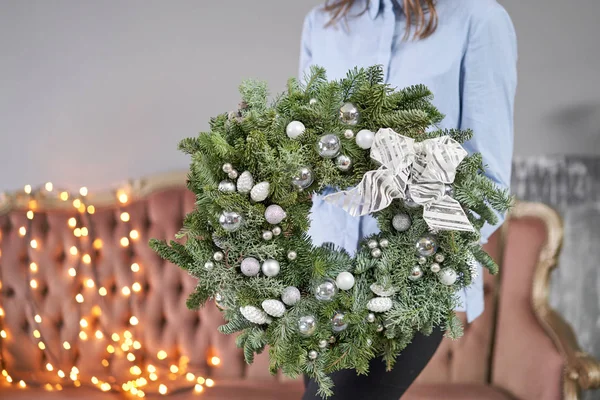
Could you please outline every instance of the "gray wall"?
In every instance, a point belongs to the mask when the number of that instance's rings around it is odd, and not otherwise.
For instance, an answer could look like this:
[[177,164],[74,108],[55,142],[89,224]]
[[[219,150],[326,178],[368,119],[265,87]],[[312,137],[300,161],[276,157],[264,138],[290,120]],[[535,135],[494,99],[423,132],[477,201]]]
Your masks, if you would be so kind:
[[[288,77],[296,74],[302,16],[320,0],[287,1],[131,0],[126,1],[108,0],[0,0],[0,186],[0,190],[19,188],[26,183],[39,184],[48,180],[74,187],[85,185],[96,188],[117,184],[124,179],[187,166],[187,160],[174,149],[178,140],[206,128],[208,117],[233,108],[237,103],[237,85],[242,78],[255,77],[268,80],[274,91],[280,91]],[[566,1],[562,0],[502,0],[513,17],[519,36],[520,56],[520,80],[516,118],[516,153],[522,155],[552,153],[600,153],[600,78],[600,53],[598,49],[600,2],[593,0]]]

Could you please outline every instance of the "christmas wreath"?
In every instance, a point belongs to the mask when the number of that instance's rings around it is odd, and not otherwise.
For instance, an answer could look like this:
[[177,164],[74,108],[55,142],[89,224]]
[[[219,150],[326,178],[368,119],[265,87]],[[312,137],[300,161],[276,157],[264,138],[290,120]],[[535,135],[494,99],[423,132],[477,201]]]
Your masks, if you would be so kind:
[[[495,274],[498,267],[480,246],[480,231],[484,223],[496,224],[496,212],[506,212],[512,201],[506,191],[499,190],[485,175],[481,154],[468,155],[461,145],[473,135],[470,131],[435,129],[444,116],[431,104],[432,93],[422,84],[397,91],[384,83],[382,68],[354,69],[339,81],[327,81],[325,70],[315,66],[304,80],[289,79],[286,92],[269,104],[266,83],[246,80],[240,87],[242,102],[237,111],[215,117],[210,122],[210,131],[181,141],[179,148],[192,157],[187,187],[196,194],[196,208],[186,217],[178,238],[186,241],[150,241],[156,253],[198,278],[198,286],[186,303],[193,310],[213,298],[227,322],[218,329],[225,334],[239,333],[236,340],[248,363],[268,346],[271,372],[279,370],[292,378],[305,373],[319,383],[321,396],[332,395],[332,382],[326,374],[351,367],[359,373],[368,373],[368,361],[381,355],[389,367],[418,330],[426,334],[439,325],[450,337],[461,337],[463,327],[453,311],[458,304],[457,290],[470,284],[478,262]],[[325,188],[338,188],[324,200],[335,203],[354,216],[372,214],[377,220],[381,233],[365,239],[353,257],[333,245],[314,246],[307,234],[312,195],[322,193]]]

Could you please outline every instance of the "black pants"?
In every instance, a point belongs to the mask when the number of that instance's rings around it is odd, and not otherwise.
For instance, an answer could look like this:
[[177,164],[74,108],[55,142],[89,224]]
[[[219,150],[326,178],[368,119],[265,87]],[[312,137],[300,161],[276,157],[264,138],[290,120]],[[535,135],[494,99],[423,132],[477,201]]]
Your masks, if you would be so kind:
[[[335,385],[334,394],[327,400],[399,400],[427,364],[437,349],[443,337],[443,332],[439,329],[435,329],[431,335],[427,336],[420,333],[416,334],[411,344],[406,347],[398,357],[393,370],[389,372],[385,370],[385,364],[381,358],[375,358],[370,361],[369,375],[357,375],[354,370],[343,370],[335,372],[331,375]],[[315,381],[305,378],[305,393],[302,400],[323,400],[317,393],[318,387]]]

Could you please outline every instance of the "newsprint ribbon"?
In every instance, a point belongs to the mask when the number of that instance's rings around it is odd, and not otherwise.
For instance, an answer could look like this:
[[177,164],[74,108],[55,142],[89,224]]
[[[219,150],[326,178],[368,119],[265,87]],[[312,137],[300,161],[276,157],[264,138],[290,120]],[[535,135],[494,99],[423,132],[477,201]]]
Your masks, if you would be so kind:
[[440,137],[417,142],[413,139],[399,134],[388,128],[382,128],[375,135],[370,154],[371,158],[379,162],[382,166],[376,170],[366,172],[361,182],[355,187],[347,191],[341,191],[325,196],[326,201],[340,206],[352,216],[363,216],[383,209],[389,206],[394,198],[404,199],[408,196],[416,203],[423,206],[423,217],[432,231],[446,230],[469,231],[474,230],[459,202],[445,193],[445,185],[453,183],[458,165],[468,154],[457,141],[447,136]]

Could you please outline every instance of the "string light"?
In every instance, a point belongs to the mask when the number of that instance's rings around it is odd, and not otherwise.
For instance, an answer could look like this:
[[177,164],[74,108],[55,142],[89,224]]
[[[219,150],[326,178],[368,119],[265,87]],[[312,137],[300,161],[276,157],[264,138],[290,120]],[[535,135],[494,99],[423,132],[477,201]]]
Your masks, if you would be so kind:
[[26,387],[26,383],[22,380],[20,380],[19,383],[19,387],[24,388]]
[[[86,264],[90,264],[91,262],[91,256],[88,254],[84,254],[82,258],[82,261]],[[87,286],[89,287],[93,287],[93,285],[91,286]],[[92,281],[93,283],[93,280]]]
[[111,354],[115,352],[115,350],[114,346],[110,345],[108,345],[107,348],[107,352]]
[[82,318],[80,321],[80,325],[83,329],[84,328],[88,327],[88,323],[86,319]]
[[89,205],[87,208],[88,215],[89,214],[94,214],[95,212],[95,207],[93,205]]
[[111,385],[110,384],[105,382],[106,383],[102,383],[100,387],[102,391],[109,391],[111,389]]
[[132,362],[136,359],[134,354],[132,353],[128,353],[126,357],[128,361]]
[[68,273],[71,277],[75,277],[77,273],[75,269],[76,268],[71,267],[70,269],[69,267]]
[[173,373],[177,373],[179,370],[179,368],[175,365],[171,365],[170,367],[170,371]]
[[135,240],[139,238],[139,233],[138,231],[134,229],[135,230],[131,230],[129,235],[131,239]]
[[129,296],[131,293],[131,289],[130,291],[129,287],[126,286],[122,288],[122,294],[126,296]]
[[156,381],[158,378],[157,374],[155,373],[150,373],[149,375],[149,379],[152,381]]
[[71,255],[73,255],[74,256],[78,254],[78,250],[76,246],[72,246],[69,251]]
[[31,272],[35,272],[34,273],[38,271],[38,267],[36,263],[35,262],[31,262],[30,264],[30,268]]
[[139,292],[141,289],[141,284],[138,282],[134,282],[132,286],[133,291],[135,292]]
[[41,350],[45,350],[46,346],[45,347],[45,343],[40,341],[38,344],[38,348]]
[[101,239],[95,239],[93,242],[93,248],[97,250],[101,249],[103,247],[103,243]]
[[129,244],[129,239],[127,237],[123,237],[120,239],[120,243],[122,247],[127,247]]
[[161,350],[157,352],[157,357],[159,360],[163,360],[167,358],[167,354],[166,351],[162,350]]
[[69,342],[65,341],[63,343],[63,347],[65,350],[69,350],[71,347]]
[[22,237],[26,235],[27,231],[25,227],[23,226],[19,228],[19,235]]
[[136,340],[135,342],[134,340],[132,347],[137,350],[141,349],[142,346],[140,342]]
[[26,217],[30,220],[32,220],[34,217],[34,212],[32,210],[28,210],[26,214]]
[[159,393],[163,395],[165,395],[166,394],[168,390],[166,386],[167,385],[161,384],[159,386]]
[[30,282],[30,286],[32,289],[36,289],[38,286],[38,284],[36,280],[35,279],[31,279]]
[[73,235],[78,238],[82,236],[81,231],[81,229],[79,228],[75,228],[73,232]]
[[24,187],[24,191],[26,194],[30,194],[32,190],[32,186],[30,185],[25,185]]
[[81,196],[87,196],[88,192],[88,191],[87,187],[81,187],[79,192]]
[[116,333],[114,333],[111,335],[111,339],[116,342],[120,340],[120,336]]
[[93,279],[87,279],[86,282],[86,286],[89,288],[93,288],[95,284]]
[[37,249],[38,245],[37,240],[33,239],[30,242],[30,244],[31,248],[36,249]]
[[99,288],[99,292],[98,290],[100,296],[106,296],[107,294],[107,289],[103,287]]
[[93,376],[91,378],[91,382],[96,385],[97,383],[98,385],[99,381],[97,377]]
[[210,364],[213,366],[215,366],[219,365],[221,361],[219,357],[215,356],[214,356],[210,358],[209,363]]
[[64,378],[65,377],[65,373],[61,370],[59,370],[58,369],[57,374],[60,378]]
[[80,339],[84,341],[88,339],[88,335],[83,331],[82,330],[79,334]]
[[74,208],[79,209],[81,207],[81,203],[82,204],[80,199],[76,199],[72,201],[74,202],[72,203]]
[[89,233],[88,228],[84,227],[82,227],[81,230],[81,235],[84,237],[88,236]]
[[40,338],[41,336],[40,331],[39,333],[39,329],[38,331],[37,329],[33,331],[33,336],[36,338]]
[[197,393],[199,393],[203,392],[204,389],[202,385],[198,384],[197,383],[194,387],[194,391]]
[[206,381],[204,377],[201,376],[197,378],[197,383],[201,385],[205,383],[205,381]]
[[69,218],[68,222],[68,226],[72,228],[75,228],[77,224],[77,222],[76,218],[72,217],[70,218]]
[[36,315],[35,314],[34,319],[36,323],[41,323],[42,321],[42,319],[40,315]]
[[105,336],[103,334],[100,330],[96,330],[95,335],[95,336],[97,339],[101,339]]
[[207,387],[213,387],[215,383],[214,382],[212,379],[208,378],[207,378],[205,383]]
[[138,325],[139,321],[135,316],[132,316],[129,321],[132,326]]
[[5,330],[0,330],[0,337],[3,337],[1,338],[5,339],[7,338],[7,334]]
[[118,194],[118,200],[123,204],[127,203],[128,199],[128,198],[127,194],[122,191],[119,193]]
[[46,365],[46,369],[49,371],[53,371],[53,367],[51,363],[47,363]]
[[53,186],[52,182],[47,182],[45,185],[45,187],[46,191],[51,192],[53,190]]
[[130,216],[128,212],[122,212],[120,215],[120,217],[121,221],[126,222],[128,222],[130,220]]
[[84,299],[83,295],[80,293],[78,294],[77,294],[75,298],[78,303],[83,303]]
[[195,379],[195,375],[193,373],[189,372],[186,375],[186,379],[189,381],[194,381]]
[[133,263],[131,266],[132,273],[133,272],[139,272],[140,268],[139,264],[137,263]]
[[139,366],[135,365],[137,366],[132,366],[130,369],[130,373],[134,375],[140,375],[142,372]]
[[69,197],[69,193],[64,191],[60,193],[60,199],[63,201],[67,201]]

